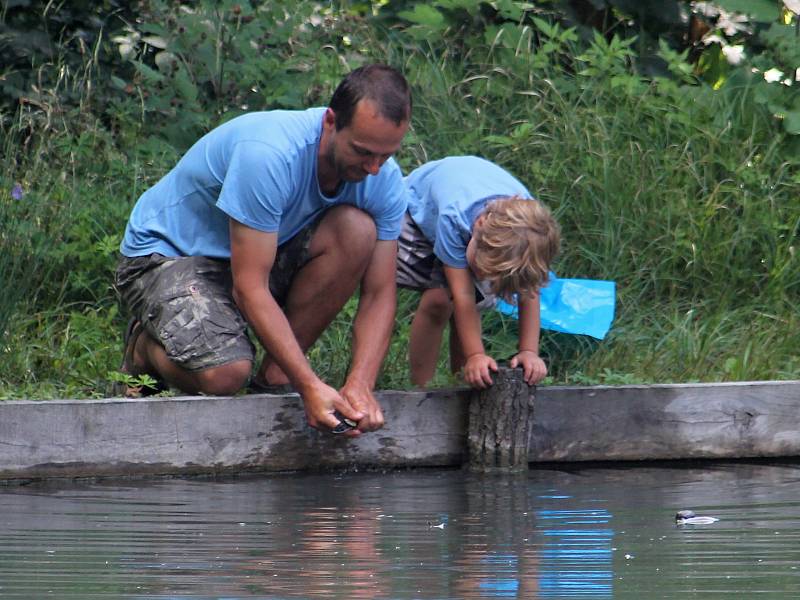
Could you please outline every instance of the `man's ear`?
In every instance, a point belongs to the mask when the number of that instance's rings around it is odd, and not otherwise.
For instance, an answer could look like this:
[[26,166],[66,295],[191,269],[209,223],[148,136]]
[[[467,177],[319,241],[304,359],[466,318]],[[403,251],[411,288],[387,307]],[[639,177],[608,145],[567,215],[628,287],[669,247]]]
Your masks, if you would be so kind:
[[335,112],[329,106],[326,110],[324,117],[324,122],[326,126],[331,127],[335,127],[336,117]]

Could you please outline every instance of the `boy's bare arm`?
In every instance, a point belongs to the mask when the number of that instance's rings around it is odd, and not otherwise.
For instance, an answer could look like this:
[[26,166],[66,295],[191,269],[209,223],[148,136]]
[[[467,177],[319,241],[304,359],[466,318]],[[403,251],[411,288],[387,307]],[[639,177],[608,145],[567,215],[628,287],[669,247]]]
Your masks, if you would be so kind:
[[469,269],[452,267],[445,265],[444,272],[453,298],[454,318],[466,363],[464,367],[464,377],[469,385],[479,388],[484,388],[492,384],[491,371],[497,371],[496,362],[490,357],[486,355],[481,337],[481,323],[475,300],[475,288]]
[[540,303],[538,294],[530,296],[519,296],[519,350],[509,363],[512,368],[523,367],[523,376],[526,382],[530,385],[537,383],[543,379],[547,373],[546,365],[539,355],[540,317]]
[[524,295],[519,295],[519,343],[518,347],[520,352],[527,350],[531,351],[538,355],[539,349],[540,323],[540,305],[538,293],[532,296]]

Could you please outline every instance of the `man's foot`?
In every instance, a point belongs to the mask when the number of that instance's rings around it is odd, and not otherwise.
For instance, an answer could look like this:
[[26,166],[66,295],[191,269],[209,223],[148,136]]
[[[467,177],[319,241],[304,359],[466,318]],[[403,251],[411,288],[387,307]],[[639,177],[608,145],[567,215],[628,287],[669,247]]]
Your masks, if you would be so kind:
[[[134,352],[137,341],[139,337],[144,331],[142,324],[134,318],[131,318],[127,326],[124,338],[124,347],[123,360],[119,370],[122,374],[138,377],[144,373],[138,373],[134,365]],[[169,386],[162,380],[154,377],[155,383],[151,385],[133,385],[123,382],[115,382],[113,386],[113,393],[117,396],[121,396],[129,398],[134,398],[151,396],[168,390]]]
[[264,394],[283,395],[296,392],[290,384],[270,384],[260,381],[253,377],[247,386],[246,390],[248,394]]

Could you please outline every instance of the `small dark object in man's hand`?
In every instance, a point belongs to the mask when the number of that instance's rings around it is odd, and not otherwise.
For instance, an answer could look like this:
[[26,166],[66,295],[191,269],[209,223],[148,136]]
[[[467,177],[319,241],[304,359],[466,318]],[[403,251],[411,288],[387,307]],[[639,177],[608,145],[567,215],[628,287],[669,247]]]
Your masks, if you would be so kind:
[[333,411],[333,416],[339,420],[339,424],[330,431],[334,434],[339,434],[344,433],[357,427],[357,423],[341,414],[338,410]]

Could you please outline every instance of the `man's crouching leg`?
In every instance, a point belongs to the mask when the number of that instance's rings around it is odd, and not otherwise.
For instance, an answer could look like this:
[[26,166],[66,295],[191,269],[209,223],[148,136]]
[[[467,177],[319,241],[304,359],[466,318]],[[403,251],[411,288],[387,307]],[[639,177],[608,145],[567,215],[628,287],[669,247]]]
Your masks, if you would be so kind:
[[[359,209],[348,205],[341,205],[330,209],[324,214],[312,235],[307,250],[307,259],[292,278],[284,303],[285,313],[300,346],[304,352],[308,350],[333,320],[356,289],[366,270],[376,245],[377,235],[375,224],[371,216]],[[258,373],[257,379],[275,385],[288,383],[288,379],[281,369],[267,358]]]
[[249,379],[252,367],[252,360],[237,360],[220,366],[210,367],[195,371],[188,371],[169,358],[164,347],[151,337],[147,332],[143,332],[134,352],[142,354],[141,365],[141,372],[147,372],[156,373],[172,387],[176,388],[187,394],[226,395],[233,395],[245,386]]
[[232,395],[245,386],[250,376],[254,355],[254,348],[247,335],[247,324],[232,299],[230,266],[227,262],[199,257],[169,258],[153,255],[135,259],[123,259],[117,272],[117,286],[125,302],[142,325],[142,332],[131,342],[133,346],[125,353],[131,357],[129,369],[131,375],[149,374],[188,394]]

